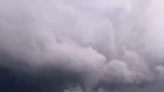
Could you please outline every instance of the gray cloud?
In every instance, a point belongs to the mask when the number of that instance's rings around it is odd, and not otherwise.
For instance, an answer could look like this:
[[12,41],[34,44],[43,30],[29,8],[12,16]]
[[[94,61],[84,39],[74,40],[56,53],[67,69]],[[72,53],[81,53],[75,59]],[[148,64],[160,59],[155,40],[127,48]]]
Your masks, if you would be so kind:
[[[77,1],[73,0],[32,0],[17,0],[13,1],[9,0],[0,0],[0,50],[2,58],[0,64],[11,69],[20,70],[24,72],[26,71],[36,73],[42,73],[42,75],[51,70],[54,70],[47,76],[56,76],[56,70],[60,71],[62,77],[67,80],[70,75],[73,79],[78,76],[78,80],[86,92],[90,91],[100,83],[108,85],[113,84],[130,84],[138,85],[144,83],[150,83],[161,80],[164,76],[163,69],[164,71],[163,52],[163,32],[162,23],[163,17],[161,16],[163,12],[162,5],[159,4],[163,2],[162,0],[114,0],[109,1],[107,0],[97,0],[93,1],[81,0]],[[50,70],[44,70],[46,67],[50,67]],[[10,61],[5,59],[11,57]],[[22,67],[24,65],[27,67]]]

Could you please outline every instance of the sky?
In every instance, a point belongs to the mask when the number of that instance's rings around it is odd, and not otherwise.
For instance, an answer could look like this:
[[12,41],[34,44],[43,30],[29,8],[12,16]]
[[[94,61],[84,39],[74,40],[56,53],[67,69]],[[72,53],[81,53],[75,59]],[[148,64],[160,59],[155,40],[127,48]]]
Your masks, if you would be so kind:
[[135,90],[134,92],[149,90],[153,91],[159,89],[157,85],[164,85],[159,81],[163,81],[164,75],[164,30],[163,22],[164,20],[164,13],[163,0],[13,0],[1,0],[0,3],[0,68],[2,77],[0,77],[3,86],[1,86],[0,90],[7,92],[6,88],[10,88],[16,92],[25,92],[24,90],[32,92],[48,92],[46,91],[55,92],[62,92],[67,86],[67,84],[78,83],[84,92],[91,92],[101,87],[110,91],[118,90],[122,92],[127,91]]

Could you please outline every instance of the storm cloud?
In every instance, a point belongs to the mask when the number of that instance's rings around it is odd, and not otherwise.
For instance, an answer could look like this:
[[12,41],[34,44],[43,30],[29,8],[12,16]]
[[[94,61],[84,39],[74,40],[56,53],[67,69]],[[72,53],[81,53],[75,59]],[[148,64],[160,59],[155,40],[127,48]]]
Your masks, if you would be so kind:
[[[93,88],[102,86],[110,90],[114,88],[118,89],[124,85],[133,85],[138,86],[146,84],[156,83],[164,78],[164,51],[164,47],[163,21],[164,17],[163,16],[164,11],[162,3],[162,0],[89,0],[24,0],[0,0],[0,66],[2,71],[1,75],[5,75],[3,71],[6,71],[8,77],[1,77],[2,80],[6,78],[12,77],[1,83],[7,87],[9,84],[17,86],[11,86],[15,91],[13,92],[22,92],[22,89],[28,89],[32,92],[36,92],[39,90],[33,90],[36,88],[40,89],[40,92],[47,92],[47,90],[58,92],[63,91],[66,83],[79,83],[85,92],[91,92]],[[31,85],[31,90],[26,86]],[[21,82],[16,82],[13,80],[20,80]],[[26,84],[23,87],[22,82]],[[14,83],[20,84],[18,86]],[[23,88],[25,86],[28,88]]]

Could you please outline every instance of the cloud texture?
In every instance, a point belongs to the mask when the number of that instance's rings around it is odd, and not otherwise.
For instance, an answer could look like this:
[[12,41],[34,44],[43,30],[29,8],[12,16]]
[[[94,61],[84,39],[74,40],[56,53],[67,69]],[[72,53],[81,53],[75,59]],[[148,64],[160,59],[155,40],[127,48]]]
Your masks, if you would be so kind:
[[[110,84],[110,83],[136,84],[149,83],[156,82],[164,78],[164,48],[163,19],[164,9],[162,4],[163,0],[89,0],[19,0],[0,0],[0,50],[1,58],[0,63],[1,67],[6,67],[10,69],[34,75],[37,74],[42,75],[53,76],[55,81],[56,75],[66,79],[71,76],[74,81],[75,75],[85,91],[89,92],[100,83]],[[61,72],[59,74],[56,70]]]

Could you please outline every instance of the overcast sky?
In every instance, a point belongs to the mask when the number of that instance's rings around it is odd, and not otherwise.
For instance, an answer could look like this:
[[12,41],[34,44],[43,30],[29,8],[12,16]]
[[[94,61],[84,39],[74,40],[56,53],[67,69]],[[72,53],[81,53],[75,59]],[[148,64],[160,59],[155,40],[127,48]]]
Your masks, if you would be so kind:
[[[39,88],[51,89],[51,91],[58,90],[62,91],[67,83],[74,83],[78,82],[82,87],[85,92],[90,92],[95,88],[103,87],[108,89],[110,91],[121,89],[121,91],[143,92],[148,91],[156,92],[158,90],[162,90],[161,84],[157,82],[164,80],[164,29],[164,13],[163,0],[1,0],[0,3],[0,68],[6,68],[12,73],[7,76],[9,77],[2,77],[1,80],[8,80],[1,84],[3,84],[16,90],[21,84],[21,83],[33,85],[34,84]],[[21,79],[20,85],[16,80]],[[22,91],[25,85],[20,88]],[[45,81],[48,85],[43,85]],[[18,88],[16,92],[21,92]],[[18,83],[17,87],[14,85]],[[153,84],[155,86],[149,86]],[[3,72],[1,72],[4,76]]]

